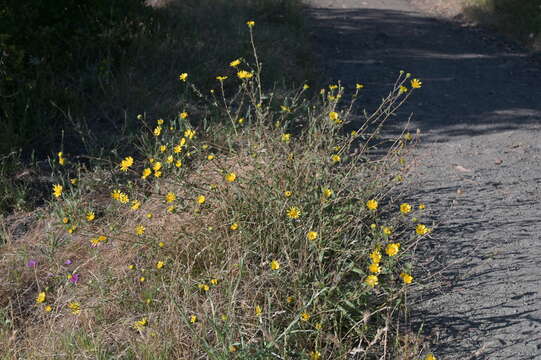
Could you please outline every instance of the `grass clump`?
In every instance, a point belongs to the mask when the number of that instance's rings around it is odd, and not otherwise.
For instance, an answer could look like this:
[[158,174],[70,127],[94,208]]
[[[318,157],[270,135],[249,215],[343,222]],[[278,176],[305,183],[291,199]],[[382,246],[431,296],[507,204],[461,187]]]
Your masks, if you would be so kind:
[[465,15],[471,19],[478,21],[482,24],[490,26],[538,51],[541,50],[541,1],[537,0],[524,1],[516,0],[469,0],[464,2],[465,9],[464,10]]
[[215,90],[202,92],[193,82],[191,73],[177,74],[178,83],[196,93],[206,106],[188,109],[182,103],[177,116],[164,120],[139,117],[143,128],[136,150],[124,152],[116,164],[104,162],[90,173],[63,154],[56,154],[56,180],[49,208],[28,236],[2,248],[1,277],[2,321],[0,350],[9,358],[51,357],[60,354],[67,358],[196,359],[331,359],[414,358],[421,349],[402,328],[408,290],[414,280],[414,250],[418,241],[431,232],[421,221],[423,204],[399,203],[390,195],[406,174],[407,144],[414,140],[410,133],[387,139],[379,134],[384,123],[422,82],[402,73],[381,106],[373,114],[355,115],[353,105],[363,86],[358,83],[348,107],[340,106],[346,90],[339,84],[329,85],[313,100],[306,95],[308,84],[295,91],[264,91],[261,80],[262,68],[253,41],[256,22],[248,21],[248,28],[255,60],[240,59],[229,62],[217,78]]

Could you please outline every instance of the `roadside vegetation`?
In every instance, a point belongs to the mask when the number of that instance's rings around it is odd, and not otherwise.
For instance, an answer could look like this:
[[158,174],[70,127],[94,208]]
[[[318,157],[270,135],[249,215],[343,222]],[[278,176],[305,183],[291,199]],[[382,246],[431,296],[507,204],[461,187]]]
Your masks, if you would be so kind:
[[469,18],[499,31],[526,45],[534,50],[541,51],[541,0],[532,0],[528,1],[516,0],[466,0],[464,3],[464,14]]
[[[203,38],[220,37],[216,58],[202,51],[189,62],[153,62],[168,53],[149,54],[147,76],[162,70],[157,86],[167,92],[161,97],[149,90],[129,95],[134,108],[125,117],[130,125],[81,130],[79,147],[61,142],[46,161],[25,160],[32,177],[45,177],[42,190],[35,195],[43,204],[21,216],[0,217],[0,359],[293,359],[436,359],[426,352],[422,338],[408,328],[408,296],[418,280],[415,253],[418,243],[433,232],[433,224],[426,223],[422,198],[404,202],[398,189],[410,171],[409,151],[418,135],[405,132],[393,138],[381,131],[399,107],[423,85],[420,80],[402,70],[379,108],[369,115],[355,105],[365,85],[346,90],[338,83],[317,87],[296,77],[308,78],[299,61],[292,48],[297,35],[290,38],[276,30],[296,25],[296,17],[287,20],[283,2],[247,2],[250,11],[239,14],[241,2],[231,2],[236,37],[224,39],[227,28]],[[28,194],[30,190],[16,182],[1,185]],[[19,151],[8,154],[11,163],[23,162]],[[185,43],[205,45],[195,32]],[[260,8],[261,21],[246,14]],[[14,195],[9,206],[14,209],[20,198]],[[192,4],[193,17],[203,10]],[[274,31],[265,21],[278,22]],[[205,11],[216,11],[209,2]],[[166,43],[179,45],[176,38]]]

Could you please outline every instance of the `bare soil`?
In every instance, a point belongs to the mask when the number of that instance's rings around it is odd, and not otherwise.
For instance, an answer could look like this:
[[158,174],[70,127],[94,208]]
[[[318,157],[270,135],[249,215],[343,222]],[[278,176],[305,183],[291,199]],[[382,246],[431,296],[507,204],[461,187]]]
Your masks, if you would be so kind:
[[329,81],[341,80],[350,89],[358,81],[366,85],[361,105],[371,111],[385,95],[402,68],[423,80],[423,86],[400,112],[391,127],[391,131],[400,131],[410,114],[414,113],[411,129],[422,129],[422,142],[415,155],[417,170],[408,183],[411,199],[428,203],[430,218],[440,225],[418,254],[423,264],[418,270],[418,279],[427,274],[436,274],[423,289],[421,285],[412,307],[419,328],[432,339],[432,349],[440,359],[541,359],[541,99],[541,69],[526,50],[496,35],[471,25],[433,15],[414,6],[435,3],[449,7],[449,1],[408,0],[310,0],[312,38]]

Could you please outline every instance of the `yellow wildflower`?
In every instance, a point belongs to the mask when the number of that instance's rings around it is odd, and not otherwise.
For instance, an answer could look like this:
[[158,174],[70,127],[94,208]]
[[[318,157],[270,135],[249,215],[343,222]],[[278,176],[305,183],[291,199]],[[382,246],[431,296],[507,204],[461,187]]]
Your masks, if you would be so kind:
[[339,155],[335,154],[331,156],[331,160],[333,163],[337,163],[341,161],[341,157]]
[[408,91],[408,88],[404,86],[401,85],[399,89],[399,92],[400,94],[405,93]]
[[165,197],[166,202],[169,203],[174,202],[176,199],[176,195],[174,193],[170,192],[168,192]]
[[220,81],[221,82],[222,82],[228,78],[227,76],[217,76],[216,79]]
[[229,352],[233,353],[237,351],[237,347],[234,345],[230,345],[228,348]]
[[89,211],[88,213],[87,211],[86,217],[87,221],[93,221],[95,218],[95,213],[93,211]]
[[411,80],[411,87],[414,88],[421,88],[422,84],[422,82],[418,79],[415,78]]
[[356,84],[356,89],[360,89],[364,88],[364,85],[359,83]]
[[340,121],[339,116],[340,115],[336,112],[333,111],[329,113],[329,116],[328,114],[330,120],[336,123],[339,123]]
[[158,261],[156,264],[156,269],[158,269],[158,270],[163,268],[165,264],[163,261]]
[[403,272],[403,273],[400,274],[400,276],[405,284],[411,284],[413,280],[413,276],[412,276],[409,274]]
[[127,194],[123,193],[120,193],[118,200],[119,202],[124,204],[129,202],[129,198]]
[[196,134],[196,132],[195,131],[191,129],[187,129],[186,131],[185,129],[184,136],[191,140]]
[[229,65],[232,67],[237,67],[241,63],[240,59],[236,59],[236,60],[231,61]]
[[52,306],[48,305],[44,307],[44,311],[47,312],[51,312],[52,310]]
[[36,302],[39,303],[44,303],[46,300],[46,293],[44,292],[40,292],[36,298]]
[[176,153],[180,153],[182,151],[182,147],[179,145],[175,145],[177,146],[173,147],[173,152]]
[[392,229],[390,227],[386,226],[382,226],[382,232],[386,235],[388,236],[392,234]]
[[249,21],[246,22],[246,23],[249,28],[253,28],[251,27],[255,26],[255,21],[251,20]]
[[179,168],[182,166],[182,162],[179,160],[178,159],[175,163],[175,165],[178,169]]
[[64,223],[65,224],[69,223],[69,218],[65,217],[62,219],[63,224]]
[[374,250],[369,256],[373,263],[378,264],[379,264],[382,258],[381,252],[378,250]]
[[179,115],[179,116],[181,119],[185,119],[187,118],[189,114],[188,113],[184,111],[185,112],[181,112]]
[[62,195],[63,187],[62,185],[56,184],[54,185],[53,186],[53,195],[57,198],[61,196]]
[[140,331],[141,331],[145,328],[144,327],[148,325],[148,321],[146,317],[143,318],[133,323],[132,327],[137,330]]
[[272,262],[271,260],[270,266],[272,270],[276,270],[280,269],[280,264],[277,260],[273,260]]
[[141,202],[138,200],[133,200],[132,202],[131,209],[134,210],[138,210],[141,206]]
[[139,278],[139,280],[141,283],[145,282],[146,278],[142,276]]
[[310,359],[311,360],[320,360],[321,358],[321,353],[318,351],[312,351],[309,353]]
[[150,168],[145,168],[143,171],[141,178],[144,179],[146,179],[150,174],[151,176],[152,170]]
[[378,279],[379,278],[375,275],[368,275],[365,280],[364,283],[373,288],[375,286],[379,284]]
[[305,312],[304,312],[300,314],[300,320],[304,322],[308,321],[310,319],[311,315],[309,313]]
[[238,223],[234,223],[230,225],[230,230],[234,231],[238,230],[239,226]]
[[309,231],[306,236],[308,240],[313,241],[317,239],[318,235],[318,233],[314,231]]
[[333,190],[329,188],[325,188],[322,190],[322,194],[323,192],[324,197],[329,198],[333,195]]
[[162,167],[162,163],[160,162],[155,162],[153,165],[153,170],[155,171],[159,171]]
[[431,353],[429,354],[425,357],[425,360],[437,360],[437,358]]
[[229,182],[234,182],[236,179],[236,174],[232,172],[225,175],[225,180]]
[[252,77],[253,75],[253,73],[243,70],[242,70],[237,73],[238,78],[243,79],[248,79]]
[[369,210],[374,211],[376,210],[378,206],[378,202],[374,199],[372,199],[367,201],[366,206]]
[[290,207],[287,211],[287,216],[292,219],[297,219],[300,217],[301,213],[300,209],[298,207],[292,206],[294,207]]
[[72,178],[71,177],[70,182],[72,185],[76,185],[78,183],[78,179],[76,178]]
[[411,205],[407,203],[403,203],[400,205],[400,209],[401,213],[406,214],[410,213],[412,209]]
[[281,135],[281,141],[284,142],[289,142],[291,138],[291,134],[290,133],[286,133]]
[[285,191],[284,194],[285,197],[288,198],[292,196],[292,192],[290,191]]
[[262,308],[258,305],[256,305],[255,310],[255,315],[259,317],[260,315],[261,317],[262,312]]
[[211,279],[210,282],[211,284],[215,286],[218,285],[219,280],[214,278],[215,279]]
[[420,203],[418,207],[420,210],[424,210],[426,207],[426,205],[422,203],[421,204]]
[[399,251],[400,247],[400,243],[391,243],[386,246],[385,251],[386,254],[391,257],[397,255]]
[[71,312],[72,314],[76,315],[80,314],[81,310],[80,308],[80,304],[77,302],[71,302],[67,305]]
[[210,154],[207,156],[207,160],[211,161],[212,160],[216,157],[214,156],[216,155]]
[[296,299],[292,296],[289,296],[286,298],[286,302],[289,304],[293,303],[295,300]]
[[185,82],[188,77],[188,74],[187,73],[183,73],[179,75],[179,80]]
[[378,263],[371,263],[368,268],[369,272],[377,274],[378,273],[382,270],[381,269]]
[[135,234],[140,236],[144,234],[146,229],[145,228],[143,225],[137,225],[135,228]]
[[199,195],[201,196],[198,196],[196,200],[198,204],[204,204],[206,200],[206,197],[203,195]]
[[157,126],[153,131],[154,136],[160,136],[161,132],[162,132],[162,128],[161,126]]
[[134,161],[133,157],[129,156],[122,160],[120,166],[120,170],[126,172],[130,166],[131,167],[133,165]]
[[422,224],[418,224],[416,227],[416,233],[419,235],[423,235],[427,234],[430,230],[429,229],[426,225]]

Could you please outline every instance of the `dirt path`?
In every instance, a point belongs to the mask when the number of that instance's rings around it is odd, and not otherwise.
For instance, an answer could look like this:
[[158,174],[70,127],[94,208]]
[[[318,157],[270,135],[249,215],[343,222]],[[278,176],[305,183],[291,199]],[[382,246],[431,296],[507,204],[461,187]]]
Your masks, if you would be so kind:
[[409,113],[415,112],[412,129],[420,128],[424,135],[417,155],[418,169],[411,185],[414,196],[428,203],[433,219],[443,222],[423,251],[423,255],[432,270],[446,269],[430,289],[419,296],[414,307],[416,317],[425,323],[425,333],[431,333],[435,342],[433,349],[440,359],[541,359],[541,175],[541,66],[531,62],[527,55],[492,34],[419,13],[407,0],[310,0],[314,43],[320,53],[330,80],[342,80],[349,88],[359,81],[366,85],[364,106],[371,110],[387,92],[401,68],[424,80],[424,86],[403,110],[396,123],[399,128]]

